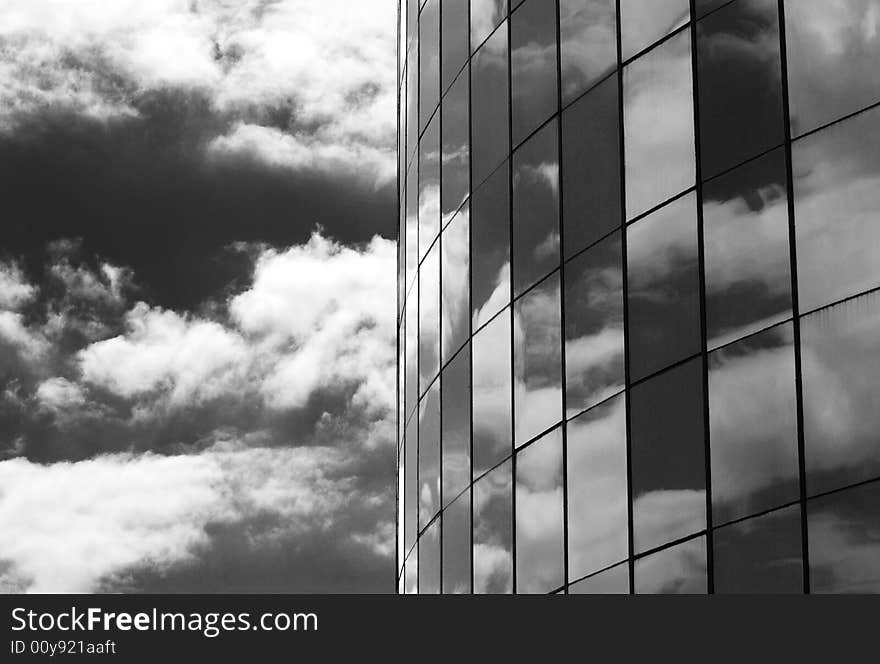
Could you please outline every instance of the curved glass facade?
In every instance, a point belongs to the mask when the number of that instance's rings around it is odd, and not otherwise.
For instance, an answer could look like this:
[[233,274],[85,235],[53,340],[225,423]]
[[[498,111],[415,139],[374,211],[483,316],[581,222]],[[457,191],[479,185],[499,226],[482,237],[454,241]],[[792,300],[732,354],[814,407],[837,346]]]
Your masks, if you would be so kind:
[[880,255],[880,0],[405,0],[400,4],[399,415],[397,573],[400,593],[531,593],[880,592]]

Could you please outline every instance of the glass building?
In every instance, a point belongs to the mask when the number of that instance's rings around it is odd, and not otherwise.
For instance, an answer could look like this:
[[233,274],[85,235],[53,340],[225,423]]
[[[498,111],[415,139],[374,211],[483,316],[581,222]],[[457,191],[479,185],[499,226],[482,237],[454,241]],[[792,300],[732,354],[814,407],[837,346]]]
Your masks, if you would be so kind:
[[401,593],[577,593],[880,592],[880,113],[880,0],[403,0],[399,16],[399,410],[397,586]]

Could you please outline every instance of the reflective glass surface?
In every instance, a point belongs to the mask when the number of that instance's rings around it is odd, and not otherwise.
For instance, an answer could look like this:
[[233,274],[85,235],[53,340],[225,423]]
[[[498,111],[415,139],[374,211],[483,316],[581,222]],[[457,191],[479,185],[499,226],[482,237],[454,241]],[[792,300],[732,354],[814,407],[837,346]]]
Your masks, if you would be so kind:
[[428,0],[419,18],[419,132],[423,131],[439,103],[440,85],[440,0]]
[[792,324],[788,323],[749,337],[710,354],[708,380],[713,520],[715,525],[774,508],[799,498],[795,366]]
[[470,160],[469,137],[469,78],[466,70],[456,79],[442,101],[442,147],[441,172],[442,178],[441,209],[443,225],[447,224],[469,194]]
[[511,406],[512,384],[511,374],[512,370],[510,313],[509,309],[494,319],[475,336],[472,342],[473,362],[473,476],[477,477],[510,455],[512,451],[512,410]]
[[419,155],[418,233],[419,261],[423,260],[440,231],[441,219],[440,196],[440,156],[440,120],[439,115],[434,117],[421,139]]
[[419,311],[419,394],[423,393],[439,371],[440,349],[440,276],[439,244],[435,243],[419,270],[419,295],[418,299]]
[[459,594],[471,592],[471,529],[470,516],[471,512],[470,495],[469,490],[444,510],[442,518],[442,589],[444,594]]
[[556,429],[518,453],[516,460],[516,583],[517,593],[547,593],[564,584],[563,571],[564,556],[563,543],[563,507],[562,436],[561,429]]
[[703,594],[707,592],[708,584],[707,580],[706,541],[705,537],[699,537],[636,560],[634,568],[634,592],[638,594]]
[[564,298],[566,316],[565,325],[566,406],[568,418],[622,390],[624,385],[624,318],[621,234],[616,233],[584,252],[566,264],[564,274],[565,283]]
[[566,104],[615,69],[617,63],[616,40],[616,0],[559,0],[562,101]]
[[628,496],[625,398],[619,395],[569,422],[567,426],[567,456],[569,579],[576,579],[595,572],[627,558],[628,552]]
[[642,57],[624,68],[624,122],[626,178],[626,213],[628,220],[645,212],[680,192],[692,187],[695,181],[695,144],[693,110],[693,82],[689,33],[684,31],[658,46]]
[[440,594],[441,586],[440,520],[433,523],[420,537],[418,549],[418,594]]
[[629,320],[629,352],[631,379],[635,381],[700,351],[701,347],[699,254],[697,237],[696,196],[688,194],[629,226],[627,230],[627,267],[628,281],[627,304]]
[[558,148],[558,126],[555,120],[539,131],[513,154],[513,234],[512,243],[514,296],[518,296],[541,278],[557,268],[560,262],[559,245],[559,207],[558,184],[559,171]]
[[477,481],[473,486],[473,572],[475,593],[503,594],[512,592],[513,572],[513,534],[512,529],[513,521],[512,464],[508,460]]
[[474,193],[470,207],[472,228],[471,245],[472,267],[472,314],[472,330],[477,331],[510,302],[511,297],[510,268],[510,203],[509,166],[504,164]]
[[762,329],[791,317],[791,290],[788,197],[786,191],[786,165],[784,149],[778,149],[705,184],[703,190],[703,219],[707,333],[709,348],[716,347]]
[[630,593],[629,568],[628,564],[622,564],[572,584],[569,588],[569,594],[626,594]]
[[423,398],[419,406],[418,459],[418,469],[419,477],[418,496],[419,530],[423,529],[439,511],[441,482],[440,474],[441,452],[440,427],[440,397],[439,382],[435,382]]
[[470,312],[469,289],[470,285],[469,254],[470,227],[469,210],[466,204],[443,232],[441,247],[441,278],[442,282],[441,297],[441,341],[442,363],[444,364],[457,352],[470,336]]
[[441,31],[442,39],[441,62],[441,89],[445,91],[449,86],[466,62],[469,54],[468,11],[469,0],[441,0]]
[[558,422],[562,417],[562,384],[560,294],[559,273],[542,282],[515,303],[514,308],[513,334],[514,374],[514,417],[515,445],[522,445]]
[[618,80],[616,76],[605,80],[562,113],[562,199],[564,246],[566,257],[573,255],[621,225],[621,210],[619,112]]
[[443,395],[441,407],[442,415],[442,447],[443,502],[446,506],[460,495],[469,485],[471,477],[470,458],[471,426],[470,407],[471,403],[470,380],[471,361],[469,348],[465,347],[450,363],[444,370],[441,377],[441,387]]
[[620,9],[622,57],[626,60],[686,23],[690,17],[689,0],[620,0]]
[[471,50],[475,51],[502,21],[508,12],[508,0],[470,0],[471,26]]
[[651,549],[706,529],[706,516],[703,379],[701,359],[695,359],[634,387],[631,392],[631,458],[634,546],[637,553]]
[[510,142],[508,124],[509,116],[508,44],[506,24],[496,30],[477,52],[471,62],[471,84],[472,186],[478,186],[508,155]]
[[556,3],[545,0],[526,0],[511,16],[511,72],[512,138],[515,146],[558,109],[556,30],[557,26]]

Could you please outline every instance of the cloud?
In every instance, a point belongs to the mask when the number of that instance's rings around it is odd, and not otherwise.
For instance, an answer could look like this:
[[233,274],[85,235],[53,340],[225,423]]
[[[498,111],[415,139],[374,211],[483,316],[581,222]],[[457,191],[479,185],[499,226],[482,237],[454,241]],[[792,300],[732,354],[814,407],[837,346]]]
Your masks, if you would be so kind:
[[[382,497],[355,489],[355,479],[346,473],[346,458],[330,448],[244,448],[229,444],[215,446],[201,454],[172,456],[113,454],[73,463],[60,463],[43,466],[18,458],[0,464],[0,527],[5,535],[0,542],[0,588],[34,592],[84,592],[113,588],[136,568],[160,571],[209,555],[213,544],[212,527],[236,525],[246,529],[255,548],[286,538],[302,538],[334,528],[339,513],[358,500],[376,504]],[[353,532],[339,537],[387,558],[392,540],[386,525],[377,531]]]
[[243,155],[298,171],[319,170],[334,174],[341,163],[352,173],[368,164],[372,181],[384,184],[394,179],[396,4],[390,0],[374,3],[354,3],[338,0],[316,3],[305,0],[246,0],[233,4],[219,0],[160,0],[148,3],[120,0],[111,7],[93,0],[60,3],[55,0],[9,0],[0,12],[0,132],[10,133],[40,114],[66,111],[101,122],[132,121],[142,117],[142,100],[151,93],[169,88],[197,92],[208,97],[211,112],[228,126],[208,143],[210,156]]

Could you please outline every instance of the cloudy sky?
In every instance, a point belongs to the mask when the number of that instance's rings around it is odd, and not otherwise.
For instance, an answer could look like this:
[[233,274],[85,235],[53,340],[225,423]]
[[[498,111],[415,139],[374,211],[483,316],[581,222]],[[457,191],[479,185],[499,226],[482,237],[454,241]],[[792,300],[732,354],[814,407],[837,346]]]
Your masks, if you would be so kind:
[[0,422],[0,591],[255,592],[393,591],[395,349],[395,0],[5,0],[0,7]]

